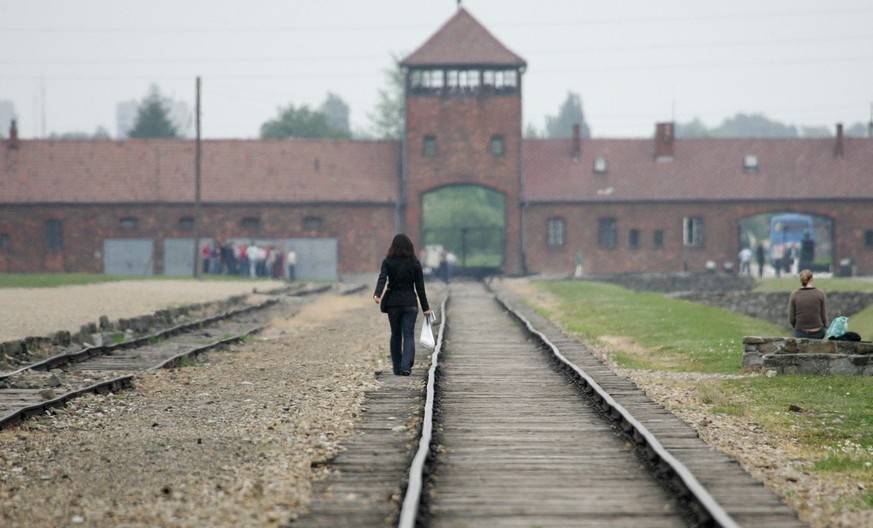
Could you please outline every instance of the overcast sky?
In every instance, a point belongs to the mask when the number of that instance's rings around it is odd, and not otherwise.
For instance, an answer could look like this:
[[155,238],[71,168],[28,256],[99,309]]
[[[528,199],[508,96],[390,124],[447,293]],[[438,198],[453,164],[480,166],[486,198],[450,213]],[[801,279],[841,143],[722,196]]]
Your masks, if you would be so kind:
[[[22,138],[75,131],[92,133],[101,125],[114,135],[116,103],[142,99],[153,82],[165,95],[188,103],[193,113],[196,76],[202,77],[202,135],[207,138],[257,138],[261,124],[277,116],[279,106],[320,105],[330,90],[351,106],[352,129],[365,130],[394,55],[406,56],[432,35],[456,11],[456,0],[147,0],[0,0],[0,99],[14,103]],[[712,1],[690,0],[463,0],[463,6],[510,49],[529,63],[523,79],[524,122],[543,129],[545,114],[555,114],[569,91],[580,94],[586,119],[595,137],[651,137],[657,121],[686,122],[699,117],[709,128],[738,113],[760,113],[786,124],[834,128],[835,123],[869,122],[873,100],[873,2],[866,0],[752,0]]]

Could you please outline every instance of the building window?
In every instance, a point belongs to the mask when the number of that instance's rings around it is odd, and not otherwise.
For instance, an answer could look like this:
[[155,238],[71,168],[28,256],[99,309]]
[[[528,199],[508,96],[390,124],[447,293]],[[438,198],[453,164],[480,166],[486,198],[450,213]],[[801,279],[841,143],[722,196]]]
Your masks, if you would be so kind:
[[758,170],[758,159],[757,155],[751,154],[744,156],[743,167],[745,172],[754,172]]
[[49,220],[45,222],[46,230],[46,248],[50,251],[60,251],[63,247],[62,224],[61,220]]
[[640,231],[637,229],[631,229],[628,233],[628,247],[631,249],[638,249],[640,245]]
[[550,218],[547,222],[547,245],[550,247],[560,247],[566,244],[565,222],[563,218]]
[[866,248],[869,249],[873,249],[873,230],[866,230],[864,234],[864,239]]
[[608,167],[606,157],[602,155],[599,155],[595,157],[593,164],[593,169],[594,173],[599,174],[606,174]]
[[617,224],[615,218],[602,218],[599,220],[598,237],[598,243],[601,248],[615,248],[617,241]]
[[413,93],[434,93],[439,91],[443,86],[443,70],[435,69],[437,70],[411,70],[409,76],[409,83]]
[[240,226],[244,229],[250,231],[258,231],[260,228],[260,219],[257,217],[245,217],[241,219]]
[[663,249],[664,245],[664,230],[655,230],[653,233],[653,247],[656,249]]
[[491,154],[495,156],[503,156],[505,152],[505,144],[503,136],[496,135],[491,138]]
[[10,244],[10,235],[7,233],[3,233],[1,234],[0,235],[0,251],[8,251]]
[[476,70],[459,71],[459,86],[462,88],[473,91],[478,90],[480,83],[480,72]]
[[138,222],[139,224],[138,218],[134,217],[125,217],[120,219],[119,225],[122,230],[133,230],[138,228]]
[[320,231],[323,227],[323,220],[321,217],[313,216],[308,216],[303,219],[303,229],[306,231]]
[[446,70],[446,86],[450,89],[457,89],[459,82],[459,74],[458,70]]
[[703,246],[704,240],[703,223],[703,219],[699,217],[685,217],[683,220],[683,236],[684,246],[689,247],[699,247]]
[[437,147],[436,138],[433,136],[425,136],[423,139],[423,149],[422,151],[424,156],[434,156],[437,151]]
[[195,226],[195,222],[193,217],[182,217],[179,219],[178,226],[179,230],[184,231],[192,231]]

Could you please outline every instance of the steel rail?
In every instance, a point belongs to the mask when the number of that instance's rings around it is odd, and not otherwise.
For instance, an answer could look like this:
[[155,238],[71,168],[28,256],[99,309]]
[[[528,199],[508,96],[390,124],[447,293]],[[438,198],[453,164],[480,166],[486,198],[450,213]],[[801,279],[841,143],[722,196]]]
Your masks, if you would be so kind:
[[[497,300],[510,314],[527,327],[528,331],[540,341],[563,366],[570,369],[594,391],[599,399],[610,408],[610,418],[616,421],[620,418],[633,432],[633,438],[638,444],[644,442],[654,455],[665,464],[680,478],[684,487],[696,500],[711,521],[724,528],[739,528],[740,526],[724,509],[686,466],[669,452],[651,432],[583,370],[566,358],[554,344],[527,319],[500,296],[488,285]],[[625,427],[625,433],[631,432]]]
[[[198,320],[169,327],[156,332],[117,343],[106,345],[87,345],[78,350],[55,355],[6,373],[0,373],[0,381],[29,370],[48,370],[71,362],[82,361],[98,355],[110,354],[113,350],[137,347],[153,339],[171,336],[199,326],[207,325],[223,319],[266,308],[278,302],[278,298],[271,298],[261,303],[237,308]],[[259,292],[255,289],[254,294],[275,295],[285,294],[300,297],[322,293],[330,289],[331,285],[321,285],[313,287],[303,287],[296,290],[290,287],[279,288],[268,292]]]
[[441,302],[440,313],[440,328],[435,343],[428,375],[422,430],[417,451],[410,466],[408,482],[398,521],[398,528],[411,528],[415,527],[422,495],[425,464],[430,451],[433,432],[433,423],[436,371],[438,367],[438,359],[441,352],[444,333],[446,325],[446,308],[450,294],[449,289]]
[[20,368],[14,371],[0,375],[0,381],[29,370],[44,371],[70,363],[83,361],[97,356],[109,354],[116,350],[122,350],[130,348],[136,348],[145,344],[149,344],[152,340],[171,337],[201,326],[209,325],[215,322],[269,307],[278,302],[274,297],[259,304],[235,309],[194,321],[173,326],[159,331],[122,342],[106,345],[93,346],[89,345],[77,351],[60,354],[46,358],[40,361]]
[[[29,370],[46,370],[65,363],[86,361],[92,357],[110,354],[113,350],[130,348],[148,344],[154,338],[169,338],[191,329],[266,308],[277,303],[279,299],[271,298],[261,303],[228,311],[196,321],[179,325],[142,337],[116,344],[97,347],[89,347],[73,353],[54,356],[38,363],[18,370],[10,375]],[[130,374],[103,381],[83,388],[70,391],[50,400],[26,406],[0,417],[0,430],[19,424],[27,418],[41,414],[51,408],[64,406],[67,402],[84,394],[114,392],[133,387],[134,375]],[[241,334],[217,340],[213,342],[176,355],[147,370],[179,366],[183,357],[193,357],[207,350],[216,348],[237,341],[262,330],[267,324],[262,324],[250,328]]]
[[4,429],[19,424],[25,419],[36,415],[41,414],[50,408],[65,406],[67,402],[86,393],[91,393],[98,394],[117,391],[132,387],[133,374],[123,376],[100,382],[87,387],[75,390],[65,393],[58,397],[35,404],[23,407],[5,415],[0,417],[0,429]]
[[151,371],[166,368],[174,368],[180,366],[184,358],[192,358],[206,351],[217,348],[230,343],[238,342],[251,335],[259,332],[265,328],[269,324],[263,324],[254,327],[240,334],[221,339],[205,345],[175,355],[169,358],[157,365],[148,369]]

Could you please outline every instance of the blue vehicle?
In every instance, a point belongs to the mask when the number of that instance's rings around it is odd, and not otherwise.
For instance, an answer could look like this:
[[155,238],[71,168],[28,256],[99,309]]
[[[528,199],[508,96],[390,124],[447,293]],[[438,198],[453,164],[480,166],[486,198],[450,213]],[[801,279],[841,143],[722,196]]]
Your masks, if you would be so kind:
[[789,270],[792,263],[798,259],[811,263],[815,255],[810,254],[814,249],[815,235],[813,225],[813,217],[809,215],[789,213],[775,215],[771,218],[769,235],[770,247],[770,262],[778,269]]

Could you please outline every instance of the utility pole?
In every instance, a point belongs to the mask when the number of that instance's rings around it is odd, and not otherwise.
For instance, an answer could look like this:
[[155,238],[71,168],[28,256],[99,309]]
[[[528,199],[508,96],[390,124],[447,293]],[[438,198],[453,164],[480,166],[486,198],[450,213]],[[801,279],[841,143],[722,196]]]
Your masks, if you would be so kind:
[[201,226],[202,222],[201,215],[201,139],[200,100],[201,84],[200,77],[196,76],[195,101],[195,131],[196,135],[195,142],[195,198],[194,221],[195,230],[194,259],[194,278],[201,278],[201,260],[202,258],[200,248]]
[[868,137],[873,138],[873,103],[871,103],[871,116],[870,120],[868,124]]

